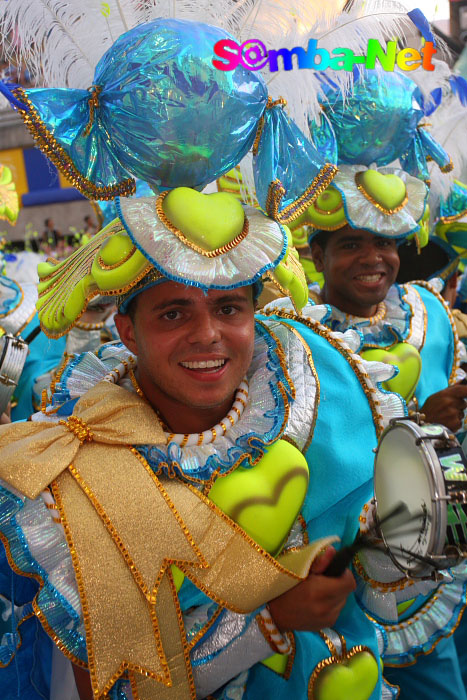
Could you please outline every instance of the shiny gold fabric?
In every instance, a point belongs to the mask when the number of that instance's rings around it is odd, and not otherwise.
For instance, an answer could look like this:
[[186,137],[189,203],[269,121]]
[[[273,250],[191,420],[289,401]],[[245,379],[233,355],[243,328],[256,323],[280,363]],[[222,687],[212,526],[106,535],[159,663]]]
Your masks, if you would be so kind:
[[248,612],[289,589],[306,576],[313,558],[326,542],[322,540],[300,552],[290,553],[275,561],[212,503],[195,489],[176,480],[155,476],[149,466],[130,445],[165,442],[165,436],[151,407],[136,395],[107,382],[101,382],[77,402],[73,418],[56,425],[44,422],[14,424],[0,428],[0,477],[30,498],[34,498],[51,482],[73,560],[83,612],[91,678],[95,698],[102,698],[125,670],[129,671],[135,696],[142,700],[184,700],[195,696],[182,619],[169,565],[174,563],[214,600],[237,612]]

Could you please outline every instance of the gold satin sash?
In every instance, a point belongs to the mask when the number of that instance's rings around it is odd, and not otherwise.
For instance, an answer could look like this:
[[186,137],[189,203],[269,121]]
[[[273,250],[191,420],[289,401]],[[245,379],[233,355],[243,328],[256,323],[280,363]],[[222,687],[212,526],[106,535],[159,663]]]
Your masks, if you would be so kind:
[[122,388],[104,381],[98,384],[76,403],[73,416],[59,423],[35,422],[0,426],[0,477],[29,498],[35,498],[51,483],[71,553],[83,612],[90,673],[94,698],[103,698],[122,673],[128,672],[136,700],[185,700],[196,697],[180,608],[170,569],[174,563],[213,600],[239,613],[249,612],[291,588],[307,575],[313,558],[332,538],[318,541],[306,548],[274,559],[257,545],[248,535],[196,489],[177,480],[155,475],[147,463],[131,445],[165,443],[165,436],[153,410],[144,400]]

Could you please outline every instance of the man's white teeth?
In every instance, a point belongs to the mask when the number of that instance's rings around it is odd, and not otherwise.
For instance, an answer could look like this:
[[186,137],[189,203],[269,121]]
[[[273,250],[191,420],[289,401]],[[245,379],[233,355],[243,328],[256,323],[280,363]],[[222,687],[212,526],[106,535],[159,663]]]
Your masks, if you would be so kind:
[[361,275],[357,276],[357,279],[366,282],[375,282],[379,281],[382,277],[382,273],[377,273],[379,274],[367,275]]
[[196,362],[181,362],[181,365],[187,368],[194,369],[205,369],[221,367],[225,364],[225,359],[221,359],[219,360],[212,360]]

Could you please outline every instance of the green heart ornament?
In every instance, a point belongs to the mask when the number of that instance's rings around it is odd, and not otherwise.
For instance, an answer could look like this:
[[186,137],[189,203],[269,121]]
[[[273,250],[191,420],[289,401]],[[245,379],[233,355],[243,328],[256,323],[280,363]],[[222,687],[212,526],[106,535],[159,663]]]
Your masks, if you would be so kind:
[[245,218],[242,206],[236,197],[229,193],[221,192],[210,194],[203,194],[186,187],[179,187],[172,190],[164,197],[162,205],[163,211],[169,221],[188,241],[207,252],[214,251],[227,245],[242,233]]
[[[253,468],[238,467],[224,477],[218,477],[211,488],[208,496],[220,509],[245,530],[248,535],[273,556],[279,553],[302,507],[307,491],[309,479],[309,469],[305,458],[299,450],[285,440],[279,440],[267,448],[266,453]],[[177,591],[183,581],[183,574],[173,565],[172,570],[176,577]]]
[[329,663],[320,670],[317,675],[313,674],[309,689],[309,700],[369,700],[378,682],[379,670],[377,661],[369,651],[364,651],[354,648],[343,657],[339,659],[329,659]]
[[330,186],[323,192],[307,210],[307,222],[310,222],[316,229],[335,230],[342,227],[347,223],[341,193],[334,187]]
[[407,402],[411,399],[415,391],[420,377],[422,366],[422,360],[419,352],[415,347],[407,343],[398,343],[389,348],[377,348],[365,349],[360,353],[362,358],[369,361],[376,361],[391,364],[399,368],[399,373],[394,377],[382,383],[382,387],[387,390],[396,392],[402,396]]
[[354,176],[358,187],[370,202],[377,205],[387,213],[394,213],[402,209],[407,202],[407,192],[405,183],[400,177],[392,173],[382,173],[376,170],[369,169],[365,171],[359,172]]

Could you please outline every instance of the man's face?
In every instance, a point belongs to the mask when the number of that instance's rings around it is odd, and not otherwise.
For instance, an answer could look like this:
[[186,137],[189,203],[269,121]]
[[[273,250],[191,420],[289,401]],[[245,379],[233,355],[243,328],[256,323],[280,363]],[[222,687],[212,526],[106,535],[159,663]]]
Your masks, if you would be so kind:
[[205,294],[202,290],[173,282],[164,282],[139,294],[133,320],[127,315],[117,315],[116,322],[122,341],[138,358],[138,379],[148,399],[163,413],[165,405],[178,406],[181,411],[219,408],[229,410],[235,393],[252,360],[254,345],[254,306],[251,286],[229,291],[213,290]]
[[399,259],[395,240],[380,237],[368,232],[347,226],[330,234],[324,250],[316,243],[312,243],[312,253],[317,270],[323,272],[325,280],[324,300],[347,313],[362,316],[371,316],[375,311],[376,305],[385,299],[391,285],[395,282],[399,267]]

